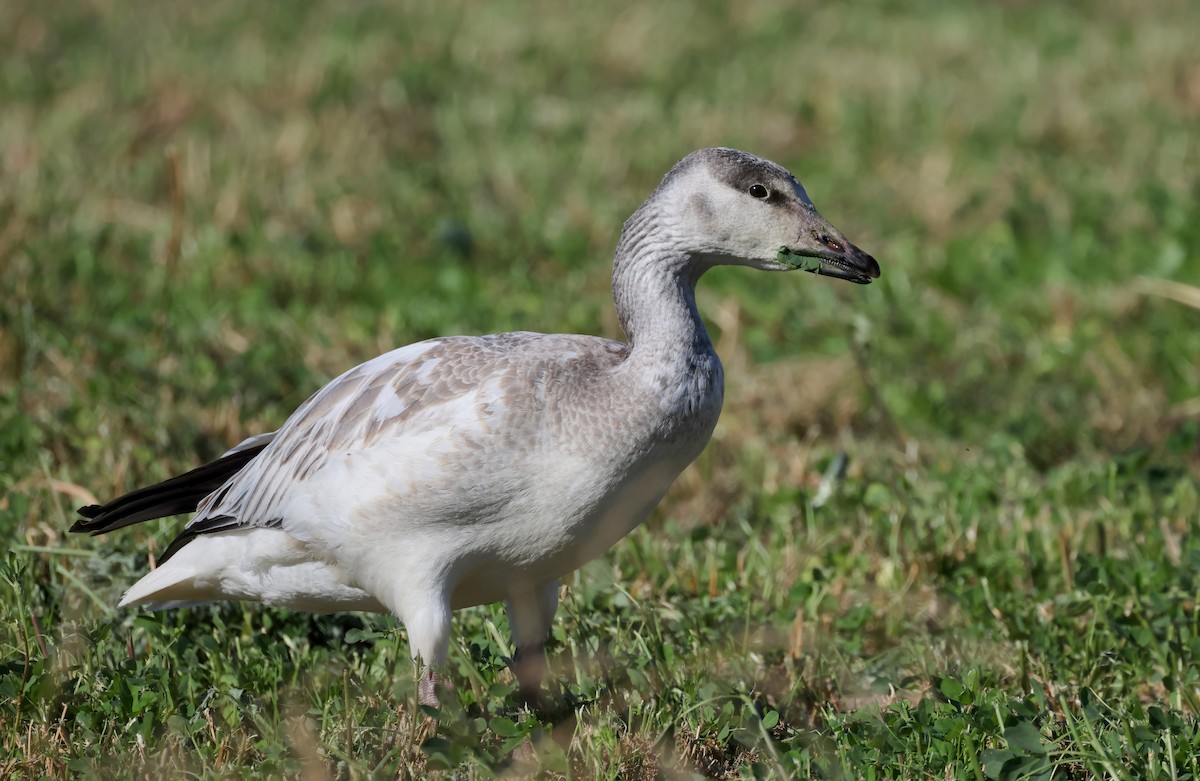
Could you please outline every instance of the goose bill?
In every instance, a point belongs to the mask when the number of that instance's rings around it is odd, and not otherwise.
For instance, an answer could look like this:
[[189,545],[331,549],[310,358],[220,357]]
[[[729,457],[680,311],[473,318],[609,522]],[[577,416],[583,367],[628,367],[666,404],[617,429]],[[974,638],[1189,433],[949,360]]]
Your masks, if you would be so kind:
[[779,259],[793,268],[849,281],[858,284],[870,284],[872,280],[880,277],[881,271],[878,263],[873,257],[847,241],[843,251],[802,249],[798,251],[782,248],[779,254]]

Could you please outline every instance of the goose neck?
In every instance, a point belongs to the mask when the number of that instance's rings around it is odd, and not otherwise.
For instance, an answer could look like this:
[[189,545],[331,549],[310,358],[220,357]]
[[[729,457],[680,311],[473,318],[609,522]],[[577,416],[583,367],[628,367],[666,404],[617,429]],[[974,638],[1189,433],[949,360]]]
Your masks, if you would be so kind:
[[620,324],[634,352],[648,348],[676,347],[691,351],[698,349],[711,350],[711,343],[695,303],[695,285],[706,268],[701,261],[682,249],[669,227],[647,203],[626,222],[614,259],[613,293]]

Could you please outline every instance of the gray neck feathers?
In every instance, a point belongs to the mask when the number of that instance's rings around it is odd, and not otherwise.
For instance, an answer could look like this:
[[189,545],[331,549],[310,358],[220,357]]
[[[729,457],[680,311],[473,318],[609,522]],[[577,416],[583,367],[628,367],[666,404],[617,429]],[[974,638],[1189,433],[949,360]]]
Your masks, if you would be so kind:
[[631,346],[634,358],[640,353],[653,360],[669,363],[668,356],[684,357],[697,352],[712,353],[712,345],[696,307],[694,290],[696,282],[706,269],[705,263],[682,251],[668,220],[664,220],[655,197],[651,197],[626,222],[614,256],[613,293],[620,324]]

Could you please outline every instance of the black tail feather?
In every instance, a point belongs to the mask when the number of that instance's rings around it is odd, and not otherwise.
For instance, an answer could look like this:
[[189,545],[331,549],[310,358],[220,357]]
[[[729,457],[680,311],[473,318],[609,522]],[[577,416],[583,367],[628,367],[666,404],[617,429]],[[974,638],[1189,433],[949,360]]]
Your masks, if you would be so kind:
[[79,508],[78,512],[82,517],[73,524],[69,531],[77,533],[101,534],[148,520],[195,511],[200,501],[217,489],[259,454],[267,445],[263,444],[236,451],[183,474],[154,485],[135,490],[103,505],[90,505]]

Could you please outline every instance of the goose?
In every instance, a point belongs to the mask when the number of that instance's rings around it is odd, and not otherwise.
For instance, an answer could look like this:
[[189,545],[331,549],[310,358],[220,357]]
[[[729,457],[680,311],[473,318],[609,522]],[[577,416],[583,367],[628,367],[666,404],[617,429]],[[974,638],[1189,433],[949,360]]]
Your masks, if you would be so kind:
[[403,623],[417,672],[419,703],[437,708],[451,636],[452,610],[503,601],[510,620],[519,697],[535,704],[546,668],[543,648],[558,604],[560,579],[607,550],[642,522],[684,468],[700,455],[715,428],[723,401],[723,369],[696,306],[694,287],[707,269],[729,264],[779,272],[799,269],[864,285],[881,276],[879,264],[821,217],[799,181],[780,165],[732,148],[706,148],[683,157],[624,224],[613,262],[612,291],[625,343],[594,336],[521,332],[436,338],[401,347],[349,370],[309,397],[276,431],[248,438],[211,463],[100,505],[83,506],[71,531],[101,534],[155,518],[195,512],[152,569],[125,592],[118,605],[163,609],[221,600],[246,600],[311,612],[371,611],[392,613]]

